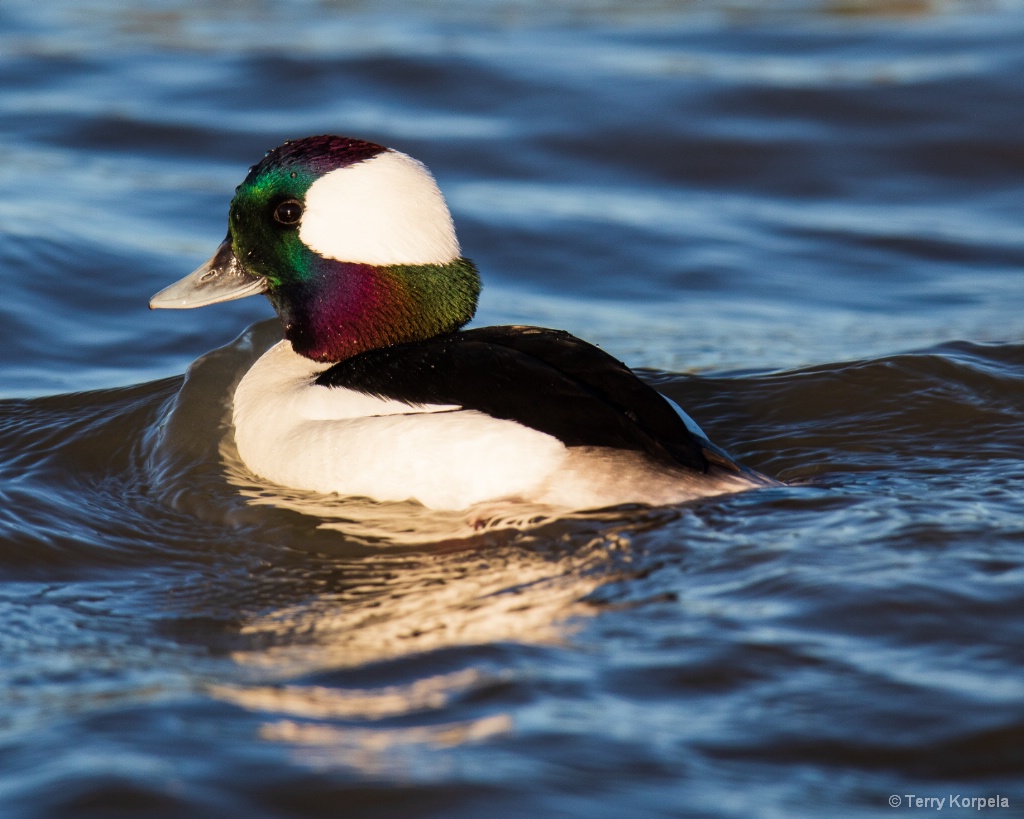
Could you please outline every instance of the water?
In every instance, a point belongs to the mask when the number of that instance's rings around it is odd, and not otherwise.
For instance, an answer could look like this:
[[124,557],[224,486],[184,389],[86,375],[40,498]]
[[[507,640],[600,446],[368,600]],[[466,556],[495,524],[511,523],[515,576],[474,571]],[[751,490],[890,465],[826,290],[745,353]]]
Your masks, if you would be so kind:
[[[241,3],[7,2],[0,9],[0,312],[0,803],[4,817],[636,816],[781,817],[920,815],[909,796],[943,798],[955,816],[973,796],[1008,800],[985,815],[1019,816],[1024,799],[1024,334],[1024,8],[1015,2],[799,3],[476,3]],[[147,297],[206,258],[223,236],[227,201],[249,165],[283,139],[328,130],[367,138],[405,150],[430,164],[450,200],[465,250],[485,275],[479,323],[530,323],[567,328],[637,366],[736,456],[790,485],[677,507],[481,529],[457,515],[280,493],[251,479],[234,457],[224,415],[232,383],[279,331],[260,298],[187,313],[148,313]]]

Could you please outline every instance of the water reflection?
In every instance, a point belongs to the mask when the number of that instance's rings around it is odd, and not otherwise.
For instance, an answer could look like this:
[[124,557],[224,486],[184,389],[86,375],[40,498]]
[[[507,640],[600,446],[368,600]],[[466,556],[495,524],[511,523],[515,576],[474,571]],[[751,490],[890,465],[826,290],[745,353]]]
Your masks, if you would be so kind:
[[[261,686],[257,687],[215,686],[212,690],[214,696],[253,711],[274,714],[259,727],[260,739],[292,746],[296,762],[317,769],[340,767],[376,775],[412,768],[422,775],[425,765],[437,766],[439,759],[431,751],[476,743],[513,732],[514,722],[508,713],[490,714],[477,718],[411,726],[390,726],[379,722],[417,712],[428,717],[443,713],[457,697],[494,682],[487,674],[473,668],[434,676],[405,685],[390,685],[379,688],[345,689],[313,685]],[[370,721],[370,727],[358,723]]]
[[451,774],[451,759],[435,753],[439,749],[467,745],[511,733],[513,720],[506,713],[463,722],[408,728],[372,729],[303,724],[287,720],[267,723],[260,733],[261,739],[294,745],[293,758],[299,763],[314,769],[346,768],[356,770],[365,775],[390,776],[405,774],[406,778],[424,779]]
[[[307,578],[305,584],[323,589],[303,599],[248,618],[240,628],[251,648],[235,651],[234,660],[245,665],[287,675],[351,667],[449,647],[484,645],[506,642],[557,644],[572,631],[572,619],[587,614],[590,608],[581,600],[598,586],[620,573],[629,562],[629,539],[625,532],[613,530],[583,539],[564,522],[558,548],[551,549],[551,531],[545,529],[535,536],[517,534],[508,545],[492,544],[482,550],[454,544],[451,551],[412,555],[377,555],[356,561],[347,561],[333,577]],[[407,695],[419,702],[421,692]]]
[[482,681],[483,673],[476,669],[465,669],[449,674],[437,675],[417,680],[408,685],[390,685],[375,689],[341,689],[334,687],[314,685],[255,686],[251,687],[216,685],[211,689],[217,696],[252,710],[269,711],[298,718],[317,719],[356,718],[374,720],[398,716],[412,712],[445,708],[455,695],[469,689]]
[[[486,660],[495,645],[550,645],[563,643],[592,609],[584,599],[600,585],[621,575],[630,562],[630,541],[625,530],[582,536],[564,524],[554,549],[550,530],[538,538],[518,534],[511,544],[410,555],[384,553],[303,575],[298,587],[322,589],[299,600],[246,618],[240,628],[247,647],[233,652],[233,659],[261,679],[258,684],[216,684],[209,689],[212,696],[260,715],[259,738],[291,746],[295,761],[315,769],[338,767],[370,774],[402,772],[420,778],[453,761],[435,750],[474,744],[514,732],[515,726],[510,710],[462,713],[465,703],[489,700],[487,693],[514,684],[507,669],[497,669]],[[468,649],[463,654],[446,656],[463,667],[397,684],[380,663],[449,648]],[[421,676],[432,661],[418,659]],[[381,686],[372,685],[380,667]]]

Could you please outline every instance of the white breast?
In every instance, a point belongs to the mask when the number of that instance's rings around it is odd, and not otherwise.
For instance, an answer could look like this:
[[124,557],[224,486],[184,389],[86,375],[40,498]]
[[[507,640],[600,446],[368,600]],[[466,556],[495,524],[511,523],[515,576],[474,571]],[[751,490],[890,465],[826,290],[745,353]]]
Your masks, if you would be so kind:
[[241,460],[257,475],[287,487],[392,501],[412,499],[434,509],[464,509],[482,501],[533,496],[565,460],[567,450],[557,439],[519,424],[451,406],[414,407],[398,401],[374,398],[346,389],[315,386],[311,381],[324,367],[294,353],[289,342],[282,341],[263,355],[244,377],[234,395],[235,439]]

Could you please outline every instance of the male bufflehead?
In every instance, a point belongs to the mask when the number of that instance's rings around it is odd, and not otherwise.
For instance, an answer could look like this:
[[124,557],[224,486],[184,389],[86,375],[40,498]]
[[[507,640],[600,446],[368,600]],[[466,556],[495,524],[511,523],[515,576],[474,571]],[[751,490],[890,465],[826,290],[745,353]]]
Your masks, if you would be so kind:
[[739,464],[712,444],[683,412],[608,353],[563,331],[524,326],[462,328],[474,315],[481,286],[477,268],[462,254],[445,201],[427,167],[403,153],[359,139],[324,134],[284,143],[251,169],[230,203],[228,235],[210,260],[151,299],[151,308],[193,308],[263,292],[283,322],[285,339],[265,353],[244,376],[234,393],[233,424],[239,456],[254,474],[283,486],[388,501],[413,500],[433,509],[463,510],[481,502],[519,500],[579,511],[627,503],[663,505],[770,484],[767,478]]

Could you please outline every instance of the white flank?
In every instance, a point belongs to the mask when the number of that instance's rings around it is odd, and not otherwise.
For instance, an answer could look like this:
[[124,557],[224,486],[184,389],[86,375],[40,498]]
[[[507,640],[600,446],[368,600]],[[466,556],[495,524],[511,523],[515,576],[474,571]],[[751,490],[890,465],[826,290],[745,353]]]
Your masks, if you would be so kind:
[[299,236],[308,247],[323,256],[341,261],[375,264],[444,264],[460,256],[460,249],[447,205],[432,175],[422,163],[400,152],[389,150],[370,159],[330,172],[313,183],[307,192]]
[[565,447],[553,437],[512,422],[448,406],[413,407],[398,401],[378,399],[349,390],[311,385],[312,377],[324,367],[298,355],[286,340],[269,349],[243,378],[234,395],[235,440],[241,460],[257,475],[287,487],[388,501],[415,500],[430,508],[458,510],[495,498],[528,497],[557,470],[567,455]]
[[567,448],[556,438],[511,421],[497,419],[480,412],[447,405],[411,406],[399,401],[375,398],[347,389],[315,386],[312,379],[325,367],[295,353],[288,341],[282,341],[266,352],[246,374],[235,391],[233,417],[238,455],[254,474],[285,487],[386,501],[414,500],[434,510],[464,510],[482,503],[509,500],[533,502],[568,510],[594,509],[627,503],[672,504],[774,483],[735,474],[697,474],[653,464],[638,453],[598,448]]

